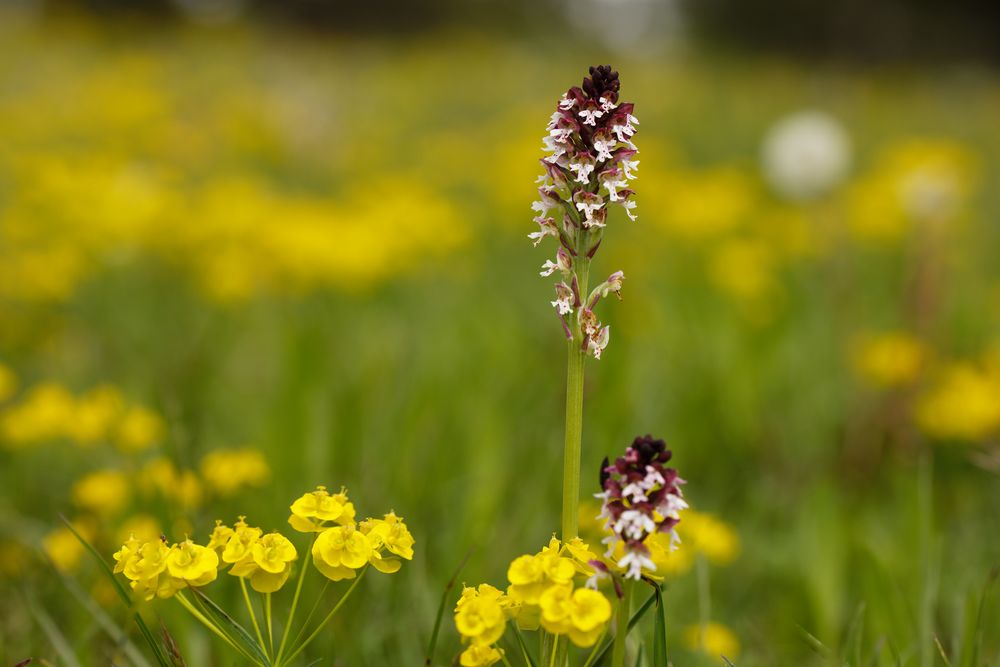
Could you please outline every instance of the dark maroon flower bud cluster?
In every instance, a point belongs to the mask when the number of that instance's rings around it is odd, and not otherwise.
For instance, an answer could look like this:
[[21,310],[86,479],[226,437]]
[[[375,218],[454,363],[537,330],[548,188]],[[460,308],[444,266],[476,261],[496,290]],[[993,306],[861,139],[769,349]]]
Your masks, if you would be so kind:
[[600,475],[602,492],[596,495],[603,501],[600,518],[606,519],[606,529],[612,534],[603,541],[609,544],[608,557],[613,553],[619,542],[623,543],[625,554],[616,564],[627,572],[625,576],[638,579],[644,569],[652,572],[657,568],[649,557],[649,550],[644,543],[649,536],[658,532],[670,534],[672,547],[676,544],[677,537],[674,529],[680,520],[679,512],[687,507],[680,487],[685,483],[674,468],[665,467],[672,455],[663,441],[647,435],[635,439],[624,455],[609,464],[608,459],[604,460]]

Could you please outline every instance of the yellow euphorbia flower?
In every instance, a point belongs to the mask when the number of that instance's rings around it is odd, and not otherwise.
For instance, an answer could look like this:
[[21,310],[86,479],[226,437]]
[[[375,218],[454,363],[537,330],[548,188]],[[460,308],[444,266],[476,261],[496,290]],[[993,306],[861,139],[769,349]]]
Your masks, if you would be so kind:
[[920,398],[916,407],[916,420],[921,429],[931,437],[975,442],[1000,431],[1000,373],[995,369],[985,368],[969,363],[956,363],[946,368],[936,383]]
[[353,523],[347,525],[328,528],[322,531],[318,536],[312,547],[313,560],[318,570],[333,581],[356,577],[354,570],[361,568],[370,561],[373,551],[371,544],[365,535],[357,530]]
[[287,521],[295,529],[301,532],[319,532],[325,528],[325,522],[332,521],[342,525],[353,524],[355,515],[355,509],[352,503],[348,500],[346,490],[342,489],[340,493],[330,495],[324,486],[318,486],[316,491],[304,494],[290,506],[292,514]]
[[[398,556],[412,561],[414,539],[401,518],[391,512],[382,519],[369,519],[360,523],[358,527],[368,540],[372,548],[370,562],[375,568],[384,573],[394,573],[400,569],[401,563]],[[387,557],[383,556],[382,551],[388,551],[392,556]]]
[[591,647],[601,637],[612,612],[611,604],[600,592],[581,587],[573,592],[571,586],[555,586],[548,589],[540,598],[541,626],[553,634],[567,635],[574,644],[581,647]]
[[233,533],[227,542],[222,554],[223,562],[233,564],[230,574],[237,576],[246,576],[252,573],[253,565],[252,547],[262,535],[262,529],[255,527],[251,527],[246,524],[245,517],[240,516],[233,529]]
[[[59,527],[49,533],[43,538],[42,547],[46,554],[60,571],[69,571],[74,569],[84,554],[84,548],[68,528],[64,527]],[[90,523],[74,521],[74,527],[87,541],[91,540],[96,532]]]
[[252,546],[253,560],[258,569],[250,576],[251,585],[256,591],[266,593],[276,591],[282,587],[288,578],[291,570],[291,563],[298,558],[297,550],[289,540],[277,532],[273,532],[265,535]]
[[460,657],[460,665],[463,667],[487,667],[496,663],[502,659],[503,652],[495,647],[486,645],[474,644],[463,651]]
[[199,545],[188,539],[171,549],[166,559],[167,569],[172,577],[183,580],[188,586],[203,586],[216,579],[219,563],[219,559],[215,550]]
[[233,529],[223,524],[223,521],[217,519],[215,527],[209,537],[209,542],[207,546],[215,550],[221,554],[225,548],[229,540],[234,534]]
[[560,556],[559,541],[555,537],[540,553],[533,555],[523,555],[515,559],[509,566],[507,576],[511,584],[509,594],[514,600],[527,604],[537,604],[541,595],[551,586],[563,586],[571,583],[578,570],[572,559]]
[[499,599],[490,595],[467,595],[463,593],[463,598],[460,604],[456,607],[455,624],[457,629],[465,641],[475,644],[487,646],[499,640],[505,630],[507,617]]

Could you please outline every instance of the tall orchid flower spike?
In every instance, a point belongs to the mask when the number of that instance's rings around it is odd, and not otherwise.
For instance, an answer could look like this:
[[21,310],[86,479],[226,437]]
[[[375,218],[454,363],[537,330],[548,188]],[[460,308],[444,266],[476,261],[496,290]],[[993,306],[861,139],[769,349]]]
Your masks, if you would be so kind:
[[546,260],[540,271],[541,277],[557,276],[556,299],[551,301],[568,343],[566,434],[564,458],[562,536],[566,540],[576,537],[579,488],[580,445],[582,434],[582,393],[584,360],[588,356],[601,360],[610,340],[610,327],[602,323],[595,312],[599,300],[612,292],[620,299],[624,273],[616,270],[591,293],[589,289],[590,264],[598,251],[609,223],[614,223],[608,210],[615,206],[622,208],[628,218],[635,220],[632,183],[639,163],[634,139],[639,121],[633,116],[634,104],[619,100],[620,85],[619,74],[608,65],[591,67],[581,86],[570,88],[558,101],[543,135],[542,175],[537,179],[539,199],[532,203],[538,229],[527,235],[536,247],[550,237],[557,243],[556,258]]

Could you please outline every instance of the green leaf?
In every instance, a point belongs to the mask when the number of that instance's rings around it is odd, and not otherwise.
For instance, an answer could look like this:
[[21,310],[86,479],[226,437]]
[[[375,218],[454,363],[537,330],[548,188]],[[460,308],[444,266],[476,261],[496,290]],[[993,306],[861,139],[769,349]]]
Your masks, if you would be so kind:
[[455,572],[446,584],[442,594],[438,608],[432,633],[427,650],[424,665],[428,667],[432,664],[433,657],[436,647],[444,611],[447,605],[447,599],[465,565],[473,552],[474,548],[470,548],[466,553]]
[[[854,667],[862,667],[862,641],[864,633],[864,624],[866,608],[865,603],[863,602],[859,604],[849,626],[844,645],[846,654],[853,660]],[[845,664],[853,664],[848,661],[844,661]]]
[[668,667],[666,644],[666,631],[665,608],[662,591],[657,585],[654,595],[656,600],[657,610],[654,617],[654,633],[652,647],[652,663],[653,667]]
[[133,618],[144,639],[151,649],[160,667],[173,667],[171,662],[165,654],[162,646],[155,638],[138,612],[134,611],[133,596],[116,576],[103,557],[86,539],[82,537],[67,518],[60,514],[60,518],[74,536],[85,548],[99,564],[102,572],[111,583],[121,599],[128,609],[133,610]]
[[239,648],[258,663],[266,667],[270,667],[271,662],[263,649],[243,627],[196,587],[189,588],[202,604],[217,626],[228,634]]
[[[631,617],[628,624],[627,631],[631,631],[633,628],[641,619],[656,600],[657,594],[654,592],[640,607]],[[595,659],[593,663],[595,666],[600,665],[608,657],[608,653],[614,641],[608,640]],[[658,590],[659,586],[653,585]]]

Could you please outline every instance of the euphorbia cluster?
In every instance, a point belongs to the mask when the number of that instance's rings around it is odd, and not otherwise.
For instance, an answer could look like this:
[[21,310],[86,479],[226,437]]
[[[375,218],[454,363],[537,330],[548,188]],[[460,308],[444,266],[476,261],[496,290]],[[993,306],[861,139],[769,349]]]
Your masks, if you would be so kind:
[[599,321],[593,311],[599,300],[612,292],[619,294],[625,274],[618,270],[595,289],[587,294],[590,261],[602,242],[610,204],[621,205],[630,219],[635,220],[632,183],[639,161],[634,159],[638,151],[632,139],[639,121],[632,115],[633,103],[619,101],[620,84],[617,72],[605,65],[591,68],[581,87],[572,87],[560,100],[550,120],[543,142],[548,155],[540,160],[546,172],[538,178],[540,199],[532,204],[539,230],[528,235],[536,245],[550,235],[560,243],[554,260],[546,260],[540,275],[549,276],[559,270],[563,279],[555,285],[556,298],[552,303],[562,321],[566,335],[590,355],[599,359],[609,340],[609,328]]
[[503,651],[494,645],[503,635],[509,620],[514,620],[520,629],[536,630],[540,627],[558,640],[564,636],[576,646],[585,647],[593,646],[605,632],[612,610],[611,604],[602,593],[582,585],[582,580],[594,573],[592,564],[598,558],[579,537],[563,544],[555,536],[539,553],[520,556],[510,563],[507,575],[509,583],[506,593],[488,584],[482,584],[476,588],[465,587],[455,609],[455,624],[464,641],[470,645],[461,655],[459,663],[465,667],[492,665],[502,659]]
[[656,569],[646,542],[649,537],[660,533],[669,535],[672,548],[678,539],[674,529],[680,520],[679,511],[688,507],[682,496],[681,486],[685,483],[673,468],[664,467],[672,455],[663,441],[647,435],[635,439],[622,456],[617,458],[611,465],[605,457],[600,476],[602,491],[595,496],[602,500],[602,511],[598,518],[606,519],[605,529],[611,534],[603,540],[608,546],[606,557],[612,556],[621,545],[623,554],[613,563],[625,572],[626,578],[639,579],[644,571],[651,572]]
[[[265,533],[261,528],[249,525],[241,515],[231,528],[218,520],[205,546],[188,539],[169,546],[165,537],[143,543],[131,536],[116,554],[114,572],[124,574],[135,593],[145,599],[177,597],[183,606],[217,635],[251,661],[276,667],[290,662],[317,636],[353,589],[353,584],[333,609],[304,640],[298,641],[308,630],[303,625],[297,639],[289,645],[290,632],[307,567],[300,568],[294,597],[280,645],[273,642],[271,627],[271,594],[283,588],[300,554],[290,540],[276,531]],[[319,572],[332,581],[359,579],[369,564],[383,573],[395,573],[401,568],[401,559],[412,560],[414,540],[402,519],[392,512],[376,518],[355,522],[355,509],[345,490],[331,495],[322,485],[315,490],[304,494],[292,504],[288,522],[297,531],[315,535],[308,554]],[[200,589],[215,580],[227,567],[229,574],[240,579],[248,612],[258,639],[257,645],[241,643],[250,634],[234,635],[204,612],[207,597]],[[246,586],[265,595],[267,642],[258,622]],[[193,600],[187,599],[181,591],[190,587],[198,594]]]

